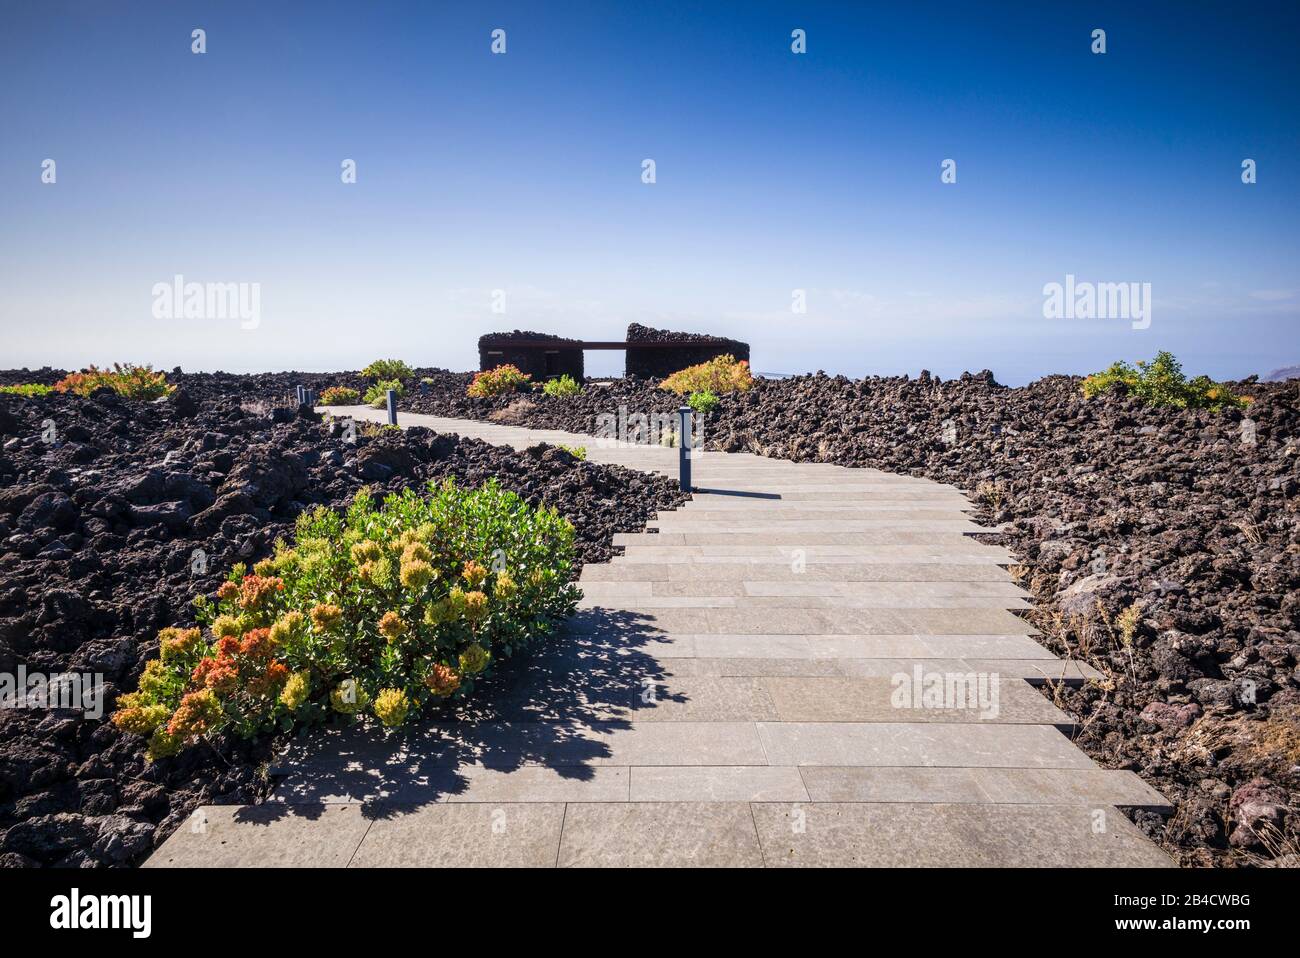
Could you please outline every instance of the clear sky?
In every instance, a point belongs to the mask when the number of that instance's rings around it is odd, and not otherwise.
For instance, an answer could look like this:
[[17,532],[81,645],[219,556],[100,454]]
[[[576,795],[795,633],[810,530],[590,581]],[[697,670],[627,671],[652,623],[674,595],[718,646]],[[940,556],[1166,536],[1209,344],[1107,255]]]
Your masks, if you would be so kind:
[[[758,372],[955,373],[988,367],[1010,384],[1173,350],[1188,370],[1232,378],[1300,361],[1300,4],[1019,3],[347,2],[4,0],[0,19],[0,367],[129,362],[229,371],[355,368],[380,355],[460,369],[473,368],[478,334],[515,327],[597,339],[619,338],[629,321],[747,339]],[[1152,323],[1043,317],[1043,285],[1077,281],[1151,283]],[[260,283],[260,323],[244,330],[236,319],[155,317],[153,287],[180,274],[189,282]],[[621,353],[591,353],[588,370],[617,371]],[[1242,159],[1256,160],[1258,183],[1241,183]],[[1093,28],[1106,29],[1107,53],[1091,53]],[[957,161],[957,183],[940,182],[943,160]],[[207,53],[191,53],[193,29],[206,30]],[[506,54],[490,52],[494,28],[506,30]],[[357,183],[341,182],[342,160],[356,160]],[[793,29],[806,30],[807,53],[791,52]],[[806,290],[807,313],[791,312],[793,290]],[[55,159],[57,182],[41,183],[43,160]],[[656,161],[656,183],[641,182],[645,158]],[[493,290],[504,290],[505,314],[493,313]]]

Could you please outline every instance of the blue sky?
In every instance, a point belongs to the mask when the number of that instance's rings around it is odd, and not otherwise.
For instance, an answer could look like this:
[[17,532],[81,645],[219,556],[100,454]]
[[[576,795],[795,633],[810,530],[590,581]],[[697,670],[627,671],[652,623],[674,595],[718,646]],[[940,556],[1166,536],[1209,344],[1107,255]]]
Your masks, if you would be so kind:
[[[865,374],[990,368],[1011,384],[1173,349],[1190,371],[1237,377],[1300,361],[1300,62],[1298,5],[1131,4],[401,3],[113,2],[6,2],[0,12],[0,302],[6,366],[128,361],[224,370],[355,368],[382,354],[458,369],[472,368],[479,333],[520,327],[590,338],[617,338],[629,321],[747,339],[757,371]],[[1154,301],[1149,329],[1118,319],[1044,319],[1042,287],[1070,274],[1085,282],[1150,282]],[[155,317],[152,287],[179,274],[188,281],[260,283],[260,322]],[[620,353],[591,353],[589,370],[617,371]],[[506,29],[507,54],[491,54],[492,29]],[[1106,29],[1107,53],[1090,53],[1092,29]],[[792,29],[807,31],[807,54],[790,52]],[[1257,161],[1258,183],[1241,183],[1242,159]],[[191,53],[192,29],[207,30],[207,53]],[[940,183],[941,162],[957,161],[957,183]],[[342,160],[357,161],[357,183],[340,182]],[[57,183],[40,182],[44,159],[57,161]],[[806,290],[807,313],[791,312],[793,290]],[[641,182],[643,159],[655,160],[657,183]],[[505,314],[493,313],[493,290],[504,290]]]

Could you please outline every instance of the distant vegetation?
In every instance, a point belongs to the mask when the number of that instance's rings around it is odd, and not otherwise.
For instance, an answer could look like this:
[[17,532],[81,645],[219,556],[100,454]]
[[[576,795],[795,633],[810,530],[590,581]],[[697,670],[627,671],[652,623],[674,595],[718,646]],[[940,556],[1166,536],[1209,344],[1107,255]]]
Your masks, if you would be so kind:
[[1215,382],[1206,376],[1198,376],[1189,380],[1183,373],[1180,364],[1170,352],[1160,351],[1152,361],[1138,361],[1135,366],[1119,360],[1106,370],[1086,377],[1082,386],[1084,396],[1090,399],[1108,390],[1117,389],[1128,392],[1151,405],[1184,408],[1200,408],[1218,411],[1228,408],[1244,408],[1252,401],[1250,397],[1236,395],[1224,384]]
[[542,390],[546,395],[554,397],[568,397],[577,395],[582,392],[581,386],[572,376],[565,374],[555,379],[549,380],[543,385]]
[[154,372],[150,365],[119,364],[115,363],[112,369],[100,369],[93,365],[79,372],[70,373],[52,386],[40,384],[24,384],[0,387],[0,393],[30,397],[46,396],[53,392],[64,393],[70,392],[79,396],[88,396],[98,389],[109,388],[126,398],[151,400],[170,395],[176,387],[167,383],[165,373]]
[[318,402],[323,406],[339,406],[356,405],[360,403],[362,397],[358,390],[343,386],[332,386],[327,388],[322,392]]
[[725,354],[702,364],[688,367],[675,373],[663,380],[659,387],[679,395],[708,391],[716,394],[749,390],[753,384],[753,377],[747,361],[737,361],[731,354]]
[[687,404],[696,412],[702,415],[706,415],[714,410],[720,402],[720,398],[713,392],[708,390],[704,390],[691,393],[687,400]]
[[372,362],[362,370],[362,377],[373,380],[400,380],[410,378],[413,374],[412,368],[404,361],[393,359],[380,359]]
[[404,387],[399,379],[391,380],[382,380],[371,385],[367,390],[364,397],[364,402],[373,408],[380,409],[385,408],[387,401],[387,391],[393,390],[399,398],[404,394]]
[[0,386],[0,394],[15,395],[31,398],[45,396],[54,391],[54,387],[49,385],[34,383],[16,385]]
[[505,364],[477,374],[467,390],[467,396],[477,398],[486,398],[529,389],[531,385],[531,376],[525,374],[512,364]]

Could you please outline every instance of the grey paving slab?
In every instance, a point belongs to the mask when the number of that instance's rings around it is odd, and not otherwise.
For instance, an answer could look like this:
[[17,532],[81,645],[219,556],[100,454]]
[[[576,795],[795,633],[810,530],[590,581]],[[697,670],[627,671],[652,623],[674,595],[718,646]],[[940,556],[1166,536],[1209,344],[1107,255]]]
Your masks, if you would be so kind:
[[[885,678],[770,677],[760,680],[781,722],[871,722],[1020,724],[1073,726],[1073,720],[1028,684],[1016,679],[1004,679],[997,673],[978,673],[956,670],[944,671],[918,666]],[[923,707],[915,699],[922,698],[931,680],[946,707]]]
[[933,582],[982,582],[1004,586],[1009,582],[1006,572],[997,564],[974,559],[965,563],[942,562],[807,562],[800,569],[778,559],[762,562],[729,562],[722,558],[712,561],[692,561],[690,556],[677,561],[635,563],[617,556],[618,561],[584,566],[579,580],[582,585],[601,583],[664,583],[701,588],[743,584],[784,584],[813,589],[828,584],[835,588],[851,588],[860,583],[895,582],[914,584]]
[[1168,800],[1130,771],[1103,769],[1009,768],[999,769],[978,768],[971,770],[976,782],[991,802],[1022,804],[1081,804],[1090,806],[1105,805],[1140,807],[1164,811],[1173,810]]
[[811,803],[802,805],[756,803],[751,806],[767,866],[860,867],[1172,867],[1171,859],[1150,842],[1117,809],[1042,805]]
[[759,531],[755,532],[684,532],[616,533],[612,537],[614,545],[629,546],[676,546],[681,545],[743,547],[768,546],[801,548],[815,546],[861,546],[922,544],[943,547],[961,547],[969,542],[969,537],[958,531],[915,531],[907,529],[885,529],[876,531],[844,532]]
[[811,765],[1092,768],[1094,763],[1054,727],[1041,725],[949,724],[931,723],[758,723],[758,730],[769,765]]
[[958,767],[889,766],[804,766],[800,770],[810,801],[821,803],[836,802],[989,803],[991,798],[978,784],[974,768]]
[[264,805],[260,806],[202,806],[156,850],[143,867],[346,867],[353,857],[371,824],[358,805],[325,805],[303,806]]
[[574,633],[602,631],[618,625],[665,633],[696,634],[788,634],[1009,634],[1029,630],[1024,620],[1003,609],[832,609],[786,608],[775,614],[771,609],[747,608],[646,609],[628,616],[627,610],[594,608],[581,609],[565,626]]
[[465,763],[454,766],[429,766],[415,757],[408,761],[377,768],[310,767],[293,770],[277,788],[270,801],[283,804],[394,803],[413,806],[434,803],[483,802],[509,802],[628,801],[629,771],[627,767],[579,765],[574,766],[522,765],[501,768]]
[[811,609],[824,610],[849,609],[919,609],[928,610],[951,609],[999,609],[1006,610],[1027,609],[1031,607],[1023,598],[1012,596],[895,596],[882,595],[850,596],[782,595],[770,596],[655,596],[619,596],[606,590],[593,590],[596,594],[585,594],[576,607],[580,609],[615,608],[623,612],[650,613],[665,609],[722,609],[755,610]]
[[1104,769],[919,767],[806,766],[800,769],[810,799],[815,802],[901,802],[1000,804],[1112,805],[1167,810],[1169,802],[1130,771]]
[[564,803],[476,803],[472,804],[436,804],[413,807],[379,806],[365,810],[373,820],[349,867],[408,867],[431,868],[477,867],[554,867],[565,815]]
[[807,801],[809,796],[799,769],[791,766],[650,766],[631,768],[630,800],[634,802],[670,802]]
[[671,803],[657,802],[621,804],[570,804],[567,809],[558,862],[561,867],[759,867],[763,861],[749,803]]

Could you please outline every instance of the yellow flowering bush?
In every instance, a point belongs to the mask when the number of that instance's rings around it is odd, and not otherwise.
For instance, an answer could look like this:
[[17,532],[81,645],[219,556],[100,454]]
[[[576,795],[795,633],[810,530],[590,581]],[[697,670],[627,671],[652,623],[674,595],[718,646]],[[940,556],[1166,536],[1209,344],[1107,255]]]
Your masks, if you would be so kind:
[[738,361],[729,353],[700,364],[685,368],[664,379],[660,384],[661,388],[679,395],[706,391],[715,394],[737,391],[746,391],[753,386],[753,377],[747,361]]
[[546,636],[575,608],[578,591],[569,583],[574,559],[572,526],[550,508],[534,509],[493,482],[465,491],[449,481],[420,494],[411,489],[378,502],[364,490],[343,513],[320,508],[299,517],[293,543],[277,543],[275,555],[256,564],[252,572],[238,564],[214,595],[195,599],[199,628],[161,630],[158,657],[147,664],[136,691],[120,697],[113,720],[120,729],[149,738],[147,753],[153,759],[173,755],[201,739],[228,732],[246,737],[367,714],[388,728],[399,726],[441,701],[471,694],[477,678],[532,640]]
[[1218,412],[1228,408],[1245,408],[1253,401],[1251,397],[1236,395],[1230,388],[1203,375],[1188,379],[1182,371],[1181,365],[1171,353],[1161,350],[1152,361],[1138,361],[1135,366],[1119,360],[1106,370],[1086,376],[1081,387],[1084,397],[1090,399],[1116,387],[1133,395],[1150,405],[1165,405],[1183,408],[1203,408]]

